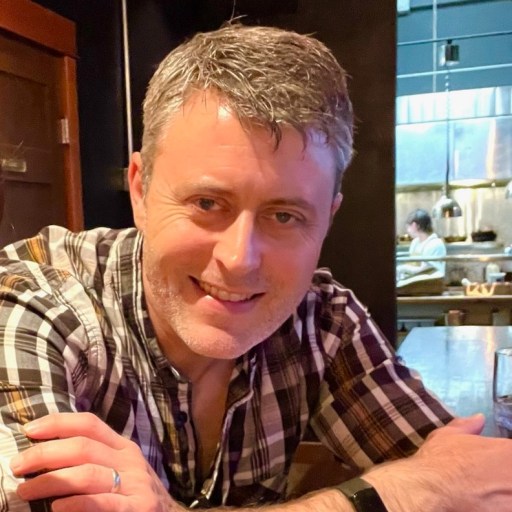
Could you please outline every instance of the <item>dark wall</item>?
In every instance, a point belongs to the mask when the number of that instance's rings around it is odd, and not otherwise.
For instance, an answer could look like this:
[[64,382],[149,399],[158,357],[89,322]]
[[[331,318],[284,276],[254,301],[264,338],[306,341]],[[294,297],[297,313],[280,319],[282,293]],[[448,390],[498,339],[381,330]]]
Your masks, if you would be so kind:
[[121,174],[121,169],[127,165],[127,151],[126,147],[122,55],[122,24],[120,2],[111,0],[36,0],[42,5],[76,22],[78,59],[77,70],[79,113],[80,145],[83,191],[84,218],[86,228],[90,228],[105,225],[113,227],[124,227],[132,224],[131,208],[126,192],[116,189],[113,183],[115,177]]
[[[237,0],[235,15],[245,15],[245,23],[271,24],[315,35],[329,45],[351,76],[349,87],[357,116],[356,155],[343,184],[345,199],[323,251],[321,264],[329,266],[340,281],[355,290],[389,338],[394,339],[396,326],[394,275],[394,116],[396,43],[395,38],[396,0],[284,0],[280,2],[268,0]],[[109,180],[112,170],[126,165],[124,124],[120,2],[96,0],[38,0],[43,4],[76,21],[78,25],[78,49],[80,57],[78,68],[82,165],[86,224],[89,228],[98,225],[124,226],[132,223],[126,193],[114,190]],[[181,41],[196,31],[214,29],[231,16],[232,0],[128,0],[129,18],[134,145],[139,148],[141,131],[140,106],[148,80],[161,58]]]
[[242,16],[245,24],[275,24],[278,16],[291,13],[298,13],[298,0],[236,0],[234,11],[232,0],[127,0],[128,4],[129,45],[130,49],[134,145],[139,148],[142,135],[142,111],[141,107],[147,84],[158,64],[170,50],[198,31],[206,31],[218,28],[233,15]]
[[341,2],[334,0],[299,1],[299,13],[287,21],[287,25],[301,32],[314,33],[330,47],[351,76],[349,86],[357,120],[355,143],[356,155],[343,182],[344,200],[322,254],[321,263],[331,268],[334,274],[343,284],[352,288],[366,305],[387,336],[394,341],[396,333],[395,278],[394,255],[395,246],[394,205],[394,122],[396,55],[396,2],[392,0],[345,0]]

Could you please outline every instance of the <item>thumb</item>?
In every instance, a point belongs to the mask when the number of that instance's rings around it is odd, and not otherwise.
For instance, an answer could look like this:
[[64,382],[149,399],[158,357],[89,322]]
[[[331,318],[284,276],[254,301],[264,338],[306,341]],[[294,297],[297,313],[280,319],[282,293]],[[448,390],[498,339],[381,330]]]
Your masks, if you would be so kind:
[[469,434],[473,434],[477,435],[481,434],[485,424],[485,417],[482,413],[478,413],[468,417],[459,417],[454,419],[446,425],[449,427],[454,428],[462,433]]

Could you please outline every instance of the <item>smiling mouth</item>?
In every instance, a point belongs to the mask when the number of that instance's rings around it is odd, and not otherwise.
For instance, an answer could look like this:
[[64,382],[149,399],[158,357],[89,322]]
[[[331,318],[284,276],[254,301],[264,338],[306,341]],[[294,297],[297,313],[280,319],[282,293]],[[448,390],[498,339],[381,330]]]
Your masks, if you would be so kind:
[[243,302],[248,301],[252,299],[261,294],[244,294],[229,292],[225,290],[219,288],[203,281],[199,281],[193,278],[196,284],[206,293],[212,297],[223,301],[236,302]]

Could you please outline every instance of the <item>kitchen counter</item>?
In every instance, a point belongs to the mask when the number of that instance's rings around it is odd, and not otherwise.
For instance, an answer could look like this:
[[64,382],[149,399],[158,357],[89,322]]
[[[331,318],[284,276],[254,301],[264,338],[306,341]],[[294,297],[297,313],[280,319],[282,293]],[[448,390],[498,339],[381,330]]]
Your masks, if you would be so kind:
[[[462,289],[456,293],[453,289],[440,295],[410,296],[401,296],[397,297],[398,330],[408,330],[416,325],[424,325],[445,324],[445,316],[450,310],[462,311],[461,322],[468,325],[510,325],[512,318],[512,295],[468,296],[463,293]],[[429,324],[425,324],[426,319],[430,320]]]
[[412,327],[453,324],[454,322],[467,325],[510,325],[512,321],[512,295],[499,294],[510,290],[495,289],[496,295],[466,295],[462,286],[449,286],[467,279],[472,283],[479,283],[485,280],[487,265],[491,262],[497,263],[501,271],[512,273],[512,254],[504,251],[503,245],[495,242],[484,242],[480,243],[466,243],[446,244],[447,255],[443,257],[417,257],[413,258],[408,256],[408,247],[397,246],[397,263],[439,260],[446,262],[446,274],[443,280],[436,283],[419,283],[414,286],[397,289],[397,338],[398,344]]
[[427,261],[442,261],[446,263],[446,274],[444,280],[445,285],[460,283],[464,277],[473,282],[480,282],[485,280],[486,268],[489,263],[496,263],[501,271],[507,272],[512,274],[512,254],[503,251],[499,252],[497,245],[490,245],[486,242],[479,244],[462,244],[457,248],[452,246],[456,244],[447,244],[447,255],[440,257],[422,257],[420,256],[410,257],[407,252],[397,250],[396,259],[397,264]]
[[397,304],[431,304],[429,303],[439,304],[468,303],[466,304],[474,303],[478,303],[482,302],[487,304],[494,303],[507,303],[512,302],[512,295],[500,295],[478,296],[472,296],[464,295],[464,293],[456,294],[448,294],[444,293],[439,295],[433,295],[401,296],[397,297]]
[[467,261],[472,262],[484,262],[482,263],[501,261],[512,261],[512,255],[503,253],[491,253],[487,254],[455,254],[443,256],[420,256],[396,255],[396,263],[409,262],[434,261],[457,262]]

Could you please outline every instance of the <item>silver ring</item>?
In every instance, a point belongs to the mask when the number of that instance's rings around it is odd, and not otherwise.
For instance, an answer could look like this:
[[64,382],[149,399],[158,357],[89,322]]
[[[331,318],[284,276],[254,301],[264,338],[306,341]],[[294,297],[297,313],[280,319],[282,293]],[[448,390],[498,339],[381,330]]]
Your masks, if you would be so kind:
[[112,476],[113,484],[110,493],[116,493],[119,491],[121,484],[121,479],[120,475],[116,469],[112,468]]

